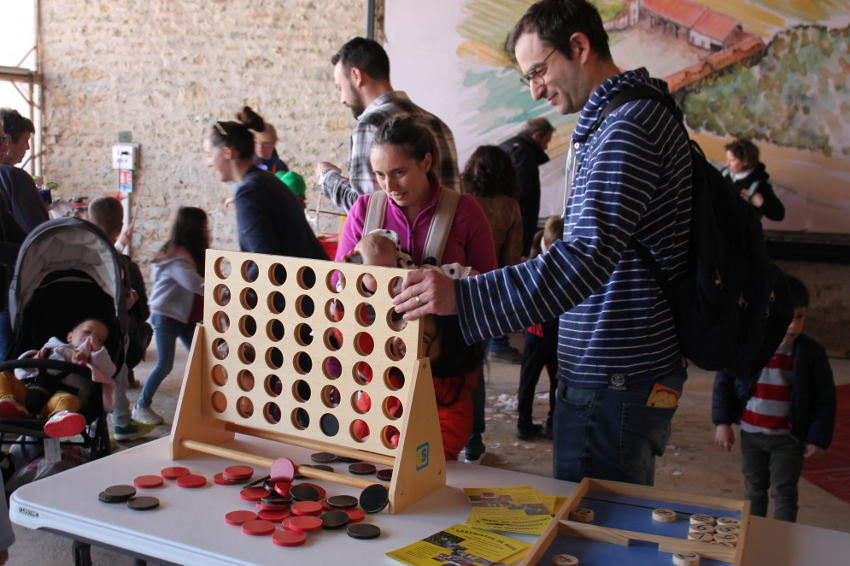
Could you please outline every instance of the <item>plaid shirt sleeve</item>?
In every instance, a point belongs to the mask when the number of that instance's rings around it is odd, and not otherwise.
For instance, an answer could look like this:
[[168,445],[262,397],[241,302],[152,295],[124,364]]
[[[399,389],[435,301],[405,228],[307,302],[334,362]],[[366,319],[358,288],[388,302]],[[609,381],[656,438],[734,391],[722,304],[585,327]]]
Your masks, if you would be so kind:
[[359,121],[353,130],[350,141],[350,161],[348,178],[333,170],[327,172],[323,175],[320,187],[324,196],[331,200],[339,209],[348,212],[353,204],[360,196],[373,192],[377,185],[369,163],[369,151],[377,128],[373,125]]

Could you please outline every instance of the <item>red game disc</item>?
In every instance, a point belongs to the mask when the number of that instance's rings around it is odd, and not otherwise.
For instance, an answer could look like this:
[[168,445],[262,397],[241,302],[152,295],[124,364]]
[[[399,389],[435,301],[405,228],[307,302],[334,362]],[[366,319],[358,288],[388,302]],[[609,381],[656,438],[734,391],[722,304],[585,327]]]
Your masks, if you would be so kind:
[[362,521],[365,517],[365,512],[358,508],[352,508],[350,509],[340,509],[345,512],[349,515],[349,523],[356,523]]
[[289,504],[284,504],[264,503],[258,500],[255,506],[259,511],[280,511],[289,509]]
[[269,491],[263,488],[259,487],[252,488],[245,488],[240,491],[240,498],[247,501],[258,501],[262,498],[267,496],[271,493]]
[[153,475],[141,475],[143,476],[136,477],[133,481],[133,485],[138,488],[154,488],[162,486],[164,484],[164,480],[161,476]]
[[203,476],[195,474],[187,474],[189,475],[184,475],[177,478],[177,486],[185,488],[197,488],[205,486],[207,482],[206,478]]
[[176,479],[182,476],[190,474],[190,469],[183,467],[177,466],[175,467],[168,467],[161,470],[161,474],[163,478],[168,479]]
[[246,483],[244,480],[229,480],[224,477],[223,473],[216,473],[213,478],[214,483],[221,485],[238,485]]
[[273,481],[280,481],[291,482],[296,473],[296,465],[288,458],[279,458],[274,461],[270,469],[270,476]]
[[321,502],[324,510],[333,510],[334,508],[328,503],[327,499],[323,499]]
[[280,523],[290,515],[289,511],[284,509],[285,510],[263,510],[259,511],[258,515],[260,519],[268,521],[274,523]]
[[319,517],[311,516],[299,516],[287,518],[282,525],[285,529],[304,533],[317,531],[323,529],[323,522]]
[[283,481],[278,481],[274,483],[274,491],[280,495],[285,497],[289,496],[289,491],[291,487],[291,483]]
[[234,466],[231,466],[226,468],[223,473],[223,477],[232,480],[242,480],[247,479],[253,476],[254,472],[252,467],[241,465]]
[[318,485],[313,483],[302,482],[297,485],[309,486],[313,488],[318,492],[319,496],[319,500],[325,499],[327,494],[325,489]]
[[304,544],[307,538],[304,533],[287,530],[281,530],[273,534],[272,539],[273,543],[279,546],[283,546],[287,547],[292,546],[298,546]]
[[268,521],[262,520],[252,520],[242,524],[242,533],[255,536],[261,536],[268,535],[274,532],[276,528],[274,524]]
[[257,519],[257,514],[252,511],[246,510],[237,510],[229,512],[225,516],[225,522],[232,525],[241,525],[249,521],[253,521]]
[[313,501],[298,501],[291,504],[290,508],[293,515],[320,515],[323,511],[323,507],[321,503]]

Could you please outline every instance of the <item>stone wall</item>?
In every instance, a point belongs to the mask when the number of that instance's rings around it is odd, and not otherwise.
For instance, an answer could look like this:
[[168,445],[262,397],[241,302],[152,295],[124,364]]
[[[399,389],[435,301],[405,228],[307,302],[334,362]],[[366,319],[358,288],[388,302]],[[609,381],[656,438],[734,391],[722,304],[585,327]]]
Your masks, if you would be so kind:
[[316,159],[342,162],[347,158],[347,138],[353,121],[349,110],[339,103],[329,58],[348,38],[366,33],[367,2],[358,0],[127,0],[118,3],[102,0],[41,0],[41,63],[44,76],[44,171],[46,178],[61,182],[63,196],[82,195],[97,196],[116,192],[116,172],[111,169],[111,147],[120,131],[131,131],[133,141],[141,144],[140,167],[136,170],[132,207],[136,227],[133,255],[144,265],[167,236],[171,213],[180,205],[202,206],[210,214],[215,248],[237,249],[234,211],[221,205],[233,188],[218,181],[206,164],[201,142],[214,120],[231,120],[242,105],[249,104],[277,128],[280,139],[277,148],[283,159],[311,183]]

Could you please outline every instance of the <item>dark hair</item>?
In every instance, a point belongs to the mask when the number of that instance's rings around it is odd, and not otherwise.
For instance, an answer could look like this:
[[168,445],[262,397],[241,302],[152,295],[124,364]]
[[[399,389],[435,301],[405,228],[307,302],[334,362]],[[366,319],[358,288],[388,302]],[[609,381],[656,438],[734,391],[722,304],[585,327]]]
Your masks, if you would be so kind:
[[758,147],[748,139],[744,138],[737,138],[725,146],[725,150],[729,151],[736,158],[741,161],[745,168],[748,169],[755,167],[759,162],[760,154]]
[[543,117],[539,117],[535,118],[532,118],[526,121],[520,133],[525,134],[530,136],[536,133],[541,133],[545,134],[554,131],[554,127],[549,121],[549,120]]
[[484,355],[484,342],[480,341],[469,345],[465,341],[460,330],[459,319],[455,314],[451,316],[435,316],[440,344],[440,353],[438,359],[431,361],[431,369],[433,377],[439,379],[465,375],[481,363]]
[[344,44],[331,58],[331,62],[334,66],[340,61],[346,70],[355,67],[373,79],[378,80],[389,80],[390,74],[390,68],[389,59],[385,50],[379,43],[373,40],[360,37],[355,37]]
[[513,197],[517,197],[522,193],[514,166],[509,155],[499,147],[491,145],[484,145],[478,147],[469,158],[461,176],[461,182],[462,192],[485,198],[503,194]]
[[209,139],[211,144],[216,147],[231,147],[235,152],[238,158],[243,159],[252,159],[254,154],[254,140],[252,132],[242,123],[230,121],[219,121],[214,123],[210,133]]
[[810,298],[809,292],[805,284],[801,280],[794,276],[786,274],[785,275],[794,308],[806,308],[809,306]]
[[195,262],[196,268],[199,274],[204,275],[204,262],[205,252],[209,246],[207,231],[208,217],[204,210],[196,207],[181,207],[178,211],[172,228],[170,237],[160,250],[160,256],[166,255],[176,247],[182,247],[187,250]]
[[426,154],[432,154],[432,166],[429,176],[436,169],[440,158],[437,144],[433,134],[426,126],[414,117],[410,116],[392,118],[383,124],[375,135],[372,142],[371,148],[387,144],[398,147],[409,157],[419,161],[423,160]]
[[2,128],[6,135],[10,136],[10,141],[14,143],[18,141],[23,134],[28,132],[35,134],[35,129],[33,123],[30,119],[21,115],[17,110],[9,108],[0,108],[0,120],[2,120]]
[[123,223],[123,217],[124,213],[122,204],[117,198],[109,196],[95,198],[90,204],[88,208],[88,216],[89,220],[104,232],[107,236],[111,236],[116,230],[120,230]]
[[236,114],[237,120],[249,129],[258,132],[264,131],[266,126],[264,119],[252,109],[248,106],[244,106],[242,110]]
[[536,33],[540,39],[559,51],[568,59],[572,59],[572,49],[570,45],[570,37],[577,32],[581,32],[588,38],[592,51],[604,59],[611,59],[607,33],[598,10],[586,0],[540,0],[531,6],[517,23],[506,40],[506,50],[513,56],[517,41],[524,33]]

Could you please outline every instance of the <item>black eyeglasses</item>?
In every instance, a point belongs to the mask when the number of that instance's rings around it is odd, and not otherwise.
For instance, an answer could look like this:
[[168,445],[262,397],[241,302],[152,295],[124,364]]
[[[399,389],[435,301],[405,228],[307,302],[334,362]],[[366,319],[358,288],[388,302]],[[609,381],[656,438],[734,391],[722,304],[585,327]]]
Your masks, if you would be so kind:
[[557,49],[553,48],[544,58],[541,62],[536,65],[526,74],[520,77],[520,82],[527,87],[533,83],[541,86],[545,81],[543,76],[546,72],[546,68],[545,64],[548,59]]

